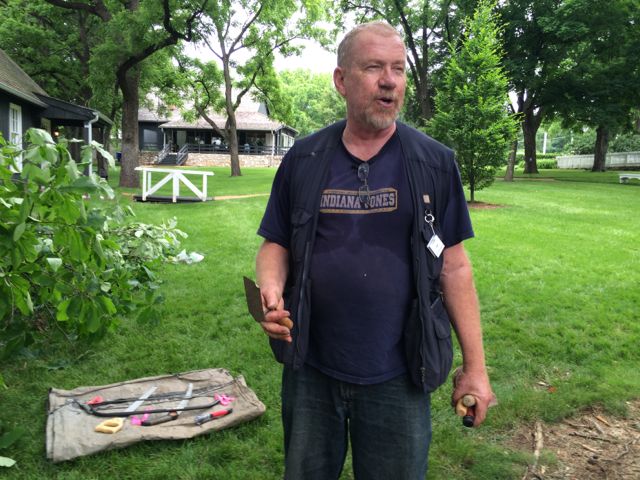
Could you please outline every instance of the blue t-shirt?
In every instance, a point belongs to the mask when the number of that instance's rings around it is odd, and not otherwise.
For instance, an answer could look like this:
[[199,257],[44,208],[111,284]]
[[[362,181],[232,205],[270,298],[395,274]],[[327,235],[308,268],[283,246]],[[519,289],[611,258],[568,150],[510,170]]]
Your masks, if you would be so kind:
[[[402,339],[404,323],[412,300],[415,296],[410,247],[411,228],[414,217],[410,191],[399,139],[395,133],[376,156],[367,161],[369,168],[367,179],[370,195],[368,207],[359,200],[358,190],[365,183],[358,176],[358,168],[363,162],[351,155],[343,145],[336,149],[330,168],[330,174],[322,193],[316,238],[311,260],[311,319],[307,363],[337,379],[360,384],[373,384],[388,380],[407,371]],[[272,186],[272,194],[258,233],[267,239],[288,248],[290,211],[288,188],[284,162]],[[442,239],[447,247],[473,235],[459,178],[452,174],[446,218],[439,220]]]
[[383,382],[405,372],[406,368],[402,343],[402,331],[413,294],[410,241],[413,212],[408,181],[403,165],[399,138],[394,134],[376,156],[366,162],[369,168],[367,179],[370,195],[369,206],[359,200],[359,189],[365,182],[358,177],[358,168],[363,162],[351,155],[343,145],[338,148],[331,163],[328,182],[322,193],[316,238],[311,261],[311,316],[308,363],[335,378],[354,383],[368,384]]

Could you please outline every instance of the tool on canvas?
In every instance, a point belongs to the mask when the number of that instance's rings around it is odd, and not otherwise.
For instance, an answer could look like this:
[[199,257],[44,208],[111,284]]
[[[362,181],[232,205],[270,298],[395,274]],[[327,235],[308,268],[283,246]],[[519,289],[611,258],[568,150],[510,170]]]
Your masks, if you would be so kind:
[[144,400],[145,400],[153,394],[157,388],[157,386],[154,386],[150,388],[140,396],[138,400],[131,404],[125,411],[126,412],[133,412],[137,410],[144,402]]
[[[260,290],[254,281],[245,276],[243,278],[246,298],[248,309],[252,317],[259,323],[264,322],[264,312]],[[277,321],[279,324],[288,328],[293,329],[293,323],[290,318],[284,318]]]
[[189,383],[183,399],[178,405],[176,409],[168,412],[164,415],[153,418],[148,418],[140,423],[143,426],[152,426],[160,424],[177,419],[180,414],[188,403],[191,397],[193,389],[193,384]]
[[[129,398],[117,398],[108,400],[100,398],[98,402],[96,397],[86,402],[74,399],[73,402],[87,413],[95,416],[108,418],[113,417],[132,417],[136,415],[149,415],[157,413],[167,413],[175,411],[202,410],[212,407],[220,403],[218,399],[214,398],[215,393],[229,386],[229,382],[204,388],[193,390],[189,399],[202,398],[208,398],[212,400],[208,403],[193,406],[189,406],[185,403],[181,409],[180,406],[163,408],[151,408],[148,406],[141,408],[142,403],[152,404],[156,405],[163,402],[172,402],[185,397],[185,391],[173,392],[168,392],[160,394],[148,395],[149,390],[139,397]],[[130,403],[135,402],[125,410],[118,410],[114,409],[117,405]],[[130,410],[133,406],[137,410]]]
[[110,418],[112,419],[105,420],[96,426],[94,430],[100,433],[105,433],[112,434],[116,433],[122,429],[124,422],[123,418]]
[[211,412],[196,416],[194,419],[196,425],[201,425],[209,421],[219,418],[223,417],[232,413],[234,409],[227,409]]

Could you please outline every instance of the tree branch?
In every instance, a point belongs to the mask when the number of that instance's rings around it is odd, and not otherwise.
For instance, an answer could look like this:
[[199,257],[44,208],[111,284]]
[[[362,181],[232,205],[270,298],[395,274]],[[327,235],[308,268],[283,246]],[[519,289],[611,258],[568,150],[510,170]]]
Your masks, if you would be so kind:
[[165,29],[169,35],[160,41],[146,47],[136,54],[132,54],[127,60],[120,64],[116,74],[118,78],[124,78],[128,70],[132,68],[156,52],[166,47],[177,44],[179,40],[191,41],[193,37],[193,24],[202,13],[209,0],[204,0],[202,6],[191,14],[186,23],[186,29],[184,33],[178,32],[171,23],[171,9],[169,4],[169,0],[163,0],[164,15],[163,20],[163,24]]
[[78,2],[62,0],[44,0],[48,3],[55,6],[71,10],[82,10],[97,16],[106,22],[110,21],[112,17],[108,9],[105,5],[102,0],[95,0],[95,3],[89,4]]
[[265,2],[261,2],[260,6],[250,19],[244,24],[241,30],[229,47],[229,51],[228,52],[230,56],[236,49],[235,47],[242,39],[249,28],[257,19],[261,13]]

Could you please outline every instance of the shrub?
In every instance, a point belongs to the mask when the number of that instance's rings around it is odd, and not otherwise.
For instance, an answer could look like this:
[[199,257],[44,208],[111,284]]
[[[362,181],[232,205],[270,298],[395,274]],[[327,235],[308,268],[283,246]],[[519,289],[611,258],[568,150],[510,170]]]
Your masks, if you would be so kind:
[[[51,332],[60,331],[70,340],[99,338],[116,327],[122,318],[135,312],[139,319],[150,319],[155,304],[162,300],[155,292],[157,285],[152,269],[155,263],[178,251],[180,237],[186,235],[175,228],[175,222],[156,226],[134,223],[132,211],[113,202],[114,194],[106,182],[94,175],[84,176],[79,173],[91,161],[92,150],[96,149],[112,163],[114,159],[97,144],[82,146],[82,162],[77,163],[72,159],[64,142],[56,144],[46,131],[33,129],[25,134],[29,145],[23,152],[0,139],[0,300],[0,358],[10,355],[23,347],[43,339]],[[24,164],[21,173],[16,173],[15,160],[18,154],[23,154]]]
[[[536,153],[536,164],[539,169],[548,169],[557,168],[557,159],[556,161],[557,153],[546,153],[548,154]],[[517,168],[522,169],[524,168],[524,153],[518,153],[516,157],[517,163]]]

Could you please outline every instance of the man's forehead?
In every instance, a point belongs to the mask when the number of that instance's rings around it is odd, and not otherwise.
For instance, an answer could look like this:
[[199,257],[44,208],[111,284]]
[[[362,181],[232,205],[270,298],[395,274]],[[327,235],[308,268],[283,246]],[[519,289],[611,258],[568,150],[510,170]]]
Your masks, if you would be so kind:
[[376,35],[375,33],[363,32],[355,39],[353,53],[352,51],[353,58],[356,62],[365,60],[378,59],[390,60],[394,62],[400,62],[404,63],[406,60],[406,50],[403,41],[398,37],[394,35]]

